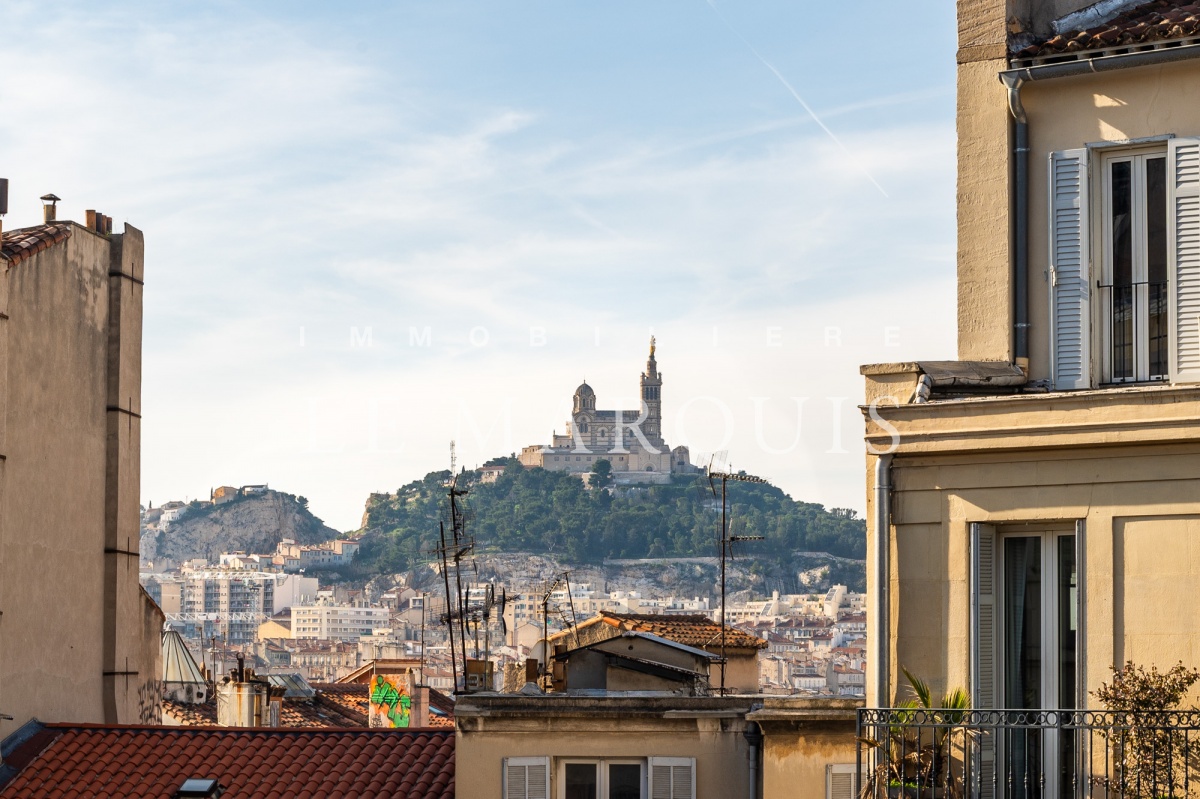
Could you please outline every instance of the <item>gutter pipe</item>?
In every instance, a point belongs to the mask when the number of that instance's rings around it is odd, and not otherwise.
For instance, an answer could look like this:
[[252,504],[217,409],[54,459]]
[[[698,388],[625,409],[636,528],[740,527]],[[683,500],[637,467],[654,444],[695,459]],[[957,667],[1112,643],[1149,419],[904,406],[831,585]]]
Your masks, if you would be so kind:
[[1010,72],[1003,72],[1001,78],[1008,90],[1009,109],[1015,121],[1013,151],[1014,168],[1013,207],[1014,216],[1013,301],[1014,364],[1027,376],[1029,372],[1028,264],[1029,260],[1028,227],[1029,133],[1027,116],[1020,99],[1020,91],[1025,79]]
[[763,736],[760,725],[756,722],[750,721],[743,733],[749,747],[748,757],[749,763],[749,792],[747,796],[751,799],[760,799],[761,795],[759,788],[759,761]]
[[873,657],[875,664],[875,701],[878,708],[891,706],[889,671],[890,653],[890,610],[889,595],[890,573],[889,569],[891,510],[891,454],[881,454],[876,458],[874,484],[874,547],[873,558],[876,577],[873,616],[876,633]]

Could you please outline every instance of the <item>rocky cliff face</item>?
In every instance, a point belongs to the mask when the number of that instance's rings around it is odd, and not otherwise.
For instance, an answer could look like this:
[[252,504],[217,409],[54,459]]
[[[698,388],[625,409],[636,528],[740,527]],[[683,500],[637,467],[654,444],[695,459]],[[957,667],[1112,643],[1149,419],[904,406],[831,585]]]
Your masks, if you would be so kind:
[[162,530],[157,522],[144,523],[142,530],[142,559],[149,560],[168,558],[177,562],[192,558],[204,558],[215,563],[224,552],[272,553],[281,539],[289,538],[304,544],[315,544],[335,538],[340,534],[316,517],[293,495],[272,491],[262,494],[241,497],[221,505],[204,505],[193,503],[186,513]]

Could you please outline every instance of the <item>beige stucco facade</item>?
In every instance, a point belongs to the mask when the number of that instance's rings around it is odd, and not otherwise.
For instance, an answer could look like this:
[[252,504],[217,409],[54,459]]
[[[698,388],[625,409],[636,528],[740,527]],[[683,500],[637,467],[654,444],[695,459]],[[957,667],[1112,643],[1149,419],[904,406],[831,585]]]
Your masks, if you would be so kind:
[[837,767],[844,771],[849,767],[856,767],[855,711],[863,704],[858,700],[768,698],[746,718],[758,724],[762,734],[761,797],[824,796],[830,768]]
[[[30,256],[0,260],[0,453],[0,712],[14,719],[0,721],[0,738],[28,720],[118,723],[158,722],[161,614],[138,583],[143,239],[140,231],[128,226],[119,234],[101,234],[72,223],[56,223],[69,236]],[[6,247],[18,230],[5,235]]]
[[[927,678],[938,689],[971,685],[981,645],[975,624],[981,568],[972,535],[1074,537],[1081,541],[1077,554],[1078,604],[1069,610],[1079,654],[1077,701],[1087,703],[1112,666],[1131,659],[1142,665],[1200,664],[1200,538],[1200,385],[1181,378],[1114,386],[1103,365],[1105,311],[1097,285],[1104,243],[1102,157],[1137,144],[1165,155],[1167,138],[1200,137],[1200,58],[1068,77],[1042,75],[1025,81],[1019,93],[1029,130],[1029,358],[1026,383],[1005,389],[978,385],[935,388],[928,402],[918,388],[929,376],[919,361],[864,366],[868,505],[868,552],[886,540],[887,573],[868,570],[868,593],[888,598],[887,624],[871,623],[870,651],[886,651],[887,688],[875,687],[880,663],[869,663],[868,705],[887,705],[904,694],[901,666]],[[1009,3],[959,2],[958,130],[959,134],[958,261],[959,358],[965,361],[1014,361],[1013,118],[1000,73],[1008,68],[1008,35],[1049,29],[1050,20],[1083,7],[1085,3]],[[1052,365],[1051,154],[1071,150],[1086,152],[1086,189],[1077,200],[1085,241],[1085,282],[1093,288],[1083,315],[1089,378],[1079,390],[1056,390]],[[886,453],[884,488],[891,501],[884,517],[877,517],[877,453]]]
[[456,706],[456,795],[464,799],[492,799],[503,795],[503,776],[506,758],[547,758],[551,776],[550,799],[558,799],[563,764],[569,761],[621,761],[648,764],[654,758],[681,758],[695,762],[695,799],[730,799],[734,797],[824,796],[828,767],[851,768],[855,761],[854,718],[858,702],[850,700],[818,700],[760,696],[695,698],[663,696],[578,696],[562,695],[530,696],[487,694],[461,697]]
[[[1109,666],[1131,659],[1145,665],[1168,666],[1176,662],[1200,663],[1200,593],[1196,592],[1200,571],[1200,441],[1200,387],[1161,387],[905,404],[882,415],[899,432],[901,444],[892,456],[892,516],[889,578],[891,647],[888,665],[892,697],[902,696],[900,666],[925,677],[940,688],[970,685],[971,613],[970,523],[987,523],[1004,533],[1074,532],[1080,522],[1085,540],[1082,617],[1085,694],[1110,677]],[[868,440],[883,449],[892,432],[873,422],[868,428]]]

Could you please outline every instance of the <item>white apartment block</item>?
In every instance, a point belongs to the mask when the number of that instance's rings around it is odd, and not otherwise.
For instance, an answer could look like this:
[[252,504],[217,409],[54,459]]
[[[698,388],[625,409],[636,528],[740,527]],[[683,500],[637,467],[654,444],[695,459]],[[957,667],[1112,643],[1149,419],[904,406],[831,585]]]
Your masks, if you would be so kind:
[[293,639],[306,639],[357,640],[364,636],[374,635],[375,630],[389,628],[391,612],[385,608],[326,605],[312,605],[292,608],[291,630]]

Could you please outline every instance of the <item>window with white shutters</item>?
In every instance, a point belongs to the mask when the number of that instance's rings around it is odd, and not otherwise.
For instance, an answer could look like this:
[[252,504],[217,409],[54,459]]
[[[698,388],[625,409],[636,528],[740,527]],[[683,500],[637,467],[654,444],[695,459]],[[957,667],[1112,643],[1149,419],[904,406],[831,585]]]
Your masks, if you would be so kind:
[[504,774],[503,799],[550,799],[550,765],[548,757],[521,757],[519,758],[505,758],[504,763]]
[[649,761],[650,775],[650,799],[695,799],[695,758],[650,757]]
[[1089,388],[1094,365],[1099,383],[1200,382],[1200,138],[1173,138],[1166,141],[1122,149],[1108,148],[1090,152],[1086,147],[1052,153],[1049,164],[1049,205],[1050,359],[1053,387],[1059,390]]

